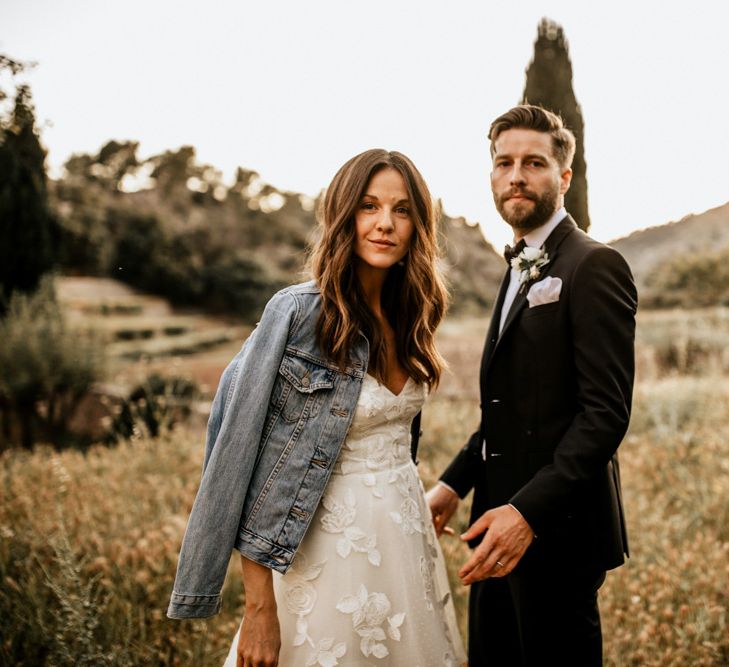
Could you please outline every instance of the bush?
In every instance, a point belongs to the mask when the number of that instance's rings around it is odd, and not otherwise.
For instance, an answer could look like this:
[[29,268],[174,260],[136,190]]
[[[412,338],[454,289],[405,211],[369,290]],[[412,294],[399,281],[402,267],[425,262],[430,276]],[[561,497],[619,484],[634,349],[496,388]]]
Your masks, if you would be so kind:
[[713,254],[697,253],[679,256],[660,264],[646,279],[647,289],[641,296],[641,305],[655,308],[676,307],[694,308],[719,305],[729,305],[729,247]]
[[73,442],[68,432],[67,426],[76,406],[92,384],[101,378],[104,365],[104,356],[101,346],[92,334],[80,332],[67,326],[60,307],[56,300],[51,278],[45,278],[36,294],[30,296],[15,293],[11,298],[6,316],[0,322],[0,449],[16,444],[30,449],[35,442],[44,441],[60,447]]
[[192,411],[192,404],[199,394],[196,385],[188,379],[176,377],[164,377],[154,373],[144,382],[133,389],[112,427],[109,439],[113,441],[141,435],[156,437],[169,430],[176,424],[187,420]]

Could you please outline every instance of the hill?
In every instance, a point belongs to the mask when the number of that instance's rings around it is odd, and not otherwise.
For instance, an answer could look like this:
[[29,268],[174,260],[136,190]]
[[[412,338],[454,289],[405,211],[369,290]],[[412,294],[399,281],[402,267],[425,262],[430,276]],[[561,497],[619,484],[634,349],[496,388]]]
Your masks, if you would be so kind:
[[468,314],[485,317],[496,297],[499,283],[504,273],[505,265],[503,258],[483,236],[478,225],[470,224],[463,218],[451,218],[444,214],[441,221],[445,252],[445,272],[453,299],[452,313],[461,315]]
[[613,241],[610,245],[619,251],[629,263],[635,276],[639,289],[647,287],[651,276],[662,265],[676,258],[689,255],[712,254],[729,247],[729,202],[700,214],[688,215],[678,221],[637,231],[626,237]]

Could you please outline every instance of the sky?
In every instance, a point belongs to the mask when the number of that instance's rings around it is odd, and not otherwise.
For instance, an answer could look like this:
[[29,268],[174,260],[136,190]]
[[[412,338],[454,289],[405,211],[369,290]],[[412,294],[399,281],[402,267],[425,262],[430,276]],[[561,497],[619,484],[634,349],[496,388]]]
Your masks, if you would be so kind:
[[363,3],[332,0],[207,0],[126,0],[117,4],[95,0],[0,0],[0,53],[38,64],[24,79],[31,85],[52,174],[75,152],[95,153],[110,139],[139,141],[142,159],[186,144],[195,146],[199,161],[218,167],[231,180],[237,166],[253,169],[276,188],[316,195],[348,158],[371,147],[399,150],[410,156],[449,215],[480,223],[486,237],[498,247],[511,238],[508,228],[495,211],[489,185],[490,164],[487,135],[490,122],[520,100],[539,22],[545,16],[562,25],[569,43],[574,89],[583,113],[592,236],[603,242],[729,202],[729,37],[729,2],[710,0],[613,0],[608,3],[548,0],[493,3],[480,0],[371,0]]

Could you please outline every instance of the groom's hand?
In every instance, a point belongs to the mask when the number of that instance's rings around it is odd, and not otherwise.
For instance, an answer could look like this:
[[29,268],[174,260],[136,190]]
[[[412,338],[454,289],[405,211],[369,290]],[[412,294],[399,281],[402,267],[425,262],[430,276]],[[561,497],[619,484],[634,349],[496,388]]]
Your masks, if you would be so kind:
[[460,498],[452,489],[439,482],[435,486],[428,491],[426,495],[426,499],[430,508],[433,522],[437,536],[440,537],[443,532],[452,535],[454,534],[453,530],[447,526],[447,524],[458,506]]
[[466,585],[492,577],[503,577],[511,572],[524,554],[534,538],[534,534],[527,522],[517,510],[509,504],[486,511],[460,538],[466,542],[485,532],[486,534],[469,559],[459,571],[461,582]]

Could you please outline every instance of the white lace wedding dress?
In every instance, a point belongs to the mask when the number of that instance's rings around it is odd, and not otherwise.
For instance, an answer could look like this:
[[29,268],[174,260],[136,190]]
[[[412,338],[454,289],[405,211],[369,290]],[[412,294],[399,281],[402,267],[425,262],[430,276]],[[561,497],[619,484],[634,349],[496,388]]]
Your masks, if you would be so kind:
[[[371,376],[366,374],[353,421],[322,500],[289,571],[284,575],[273,572],[281,635],[280,667],[457,667],[466,660],[457,625],[443,557],[433,529],[422,486],[410,454],[410,423],[425,401],[425,388],[409,379],[399,395],[395,395]],[[235,667],[237,635],[224,667]]]

